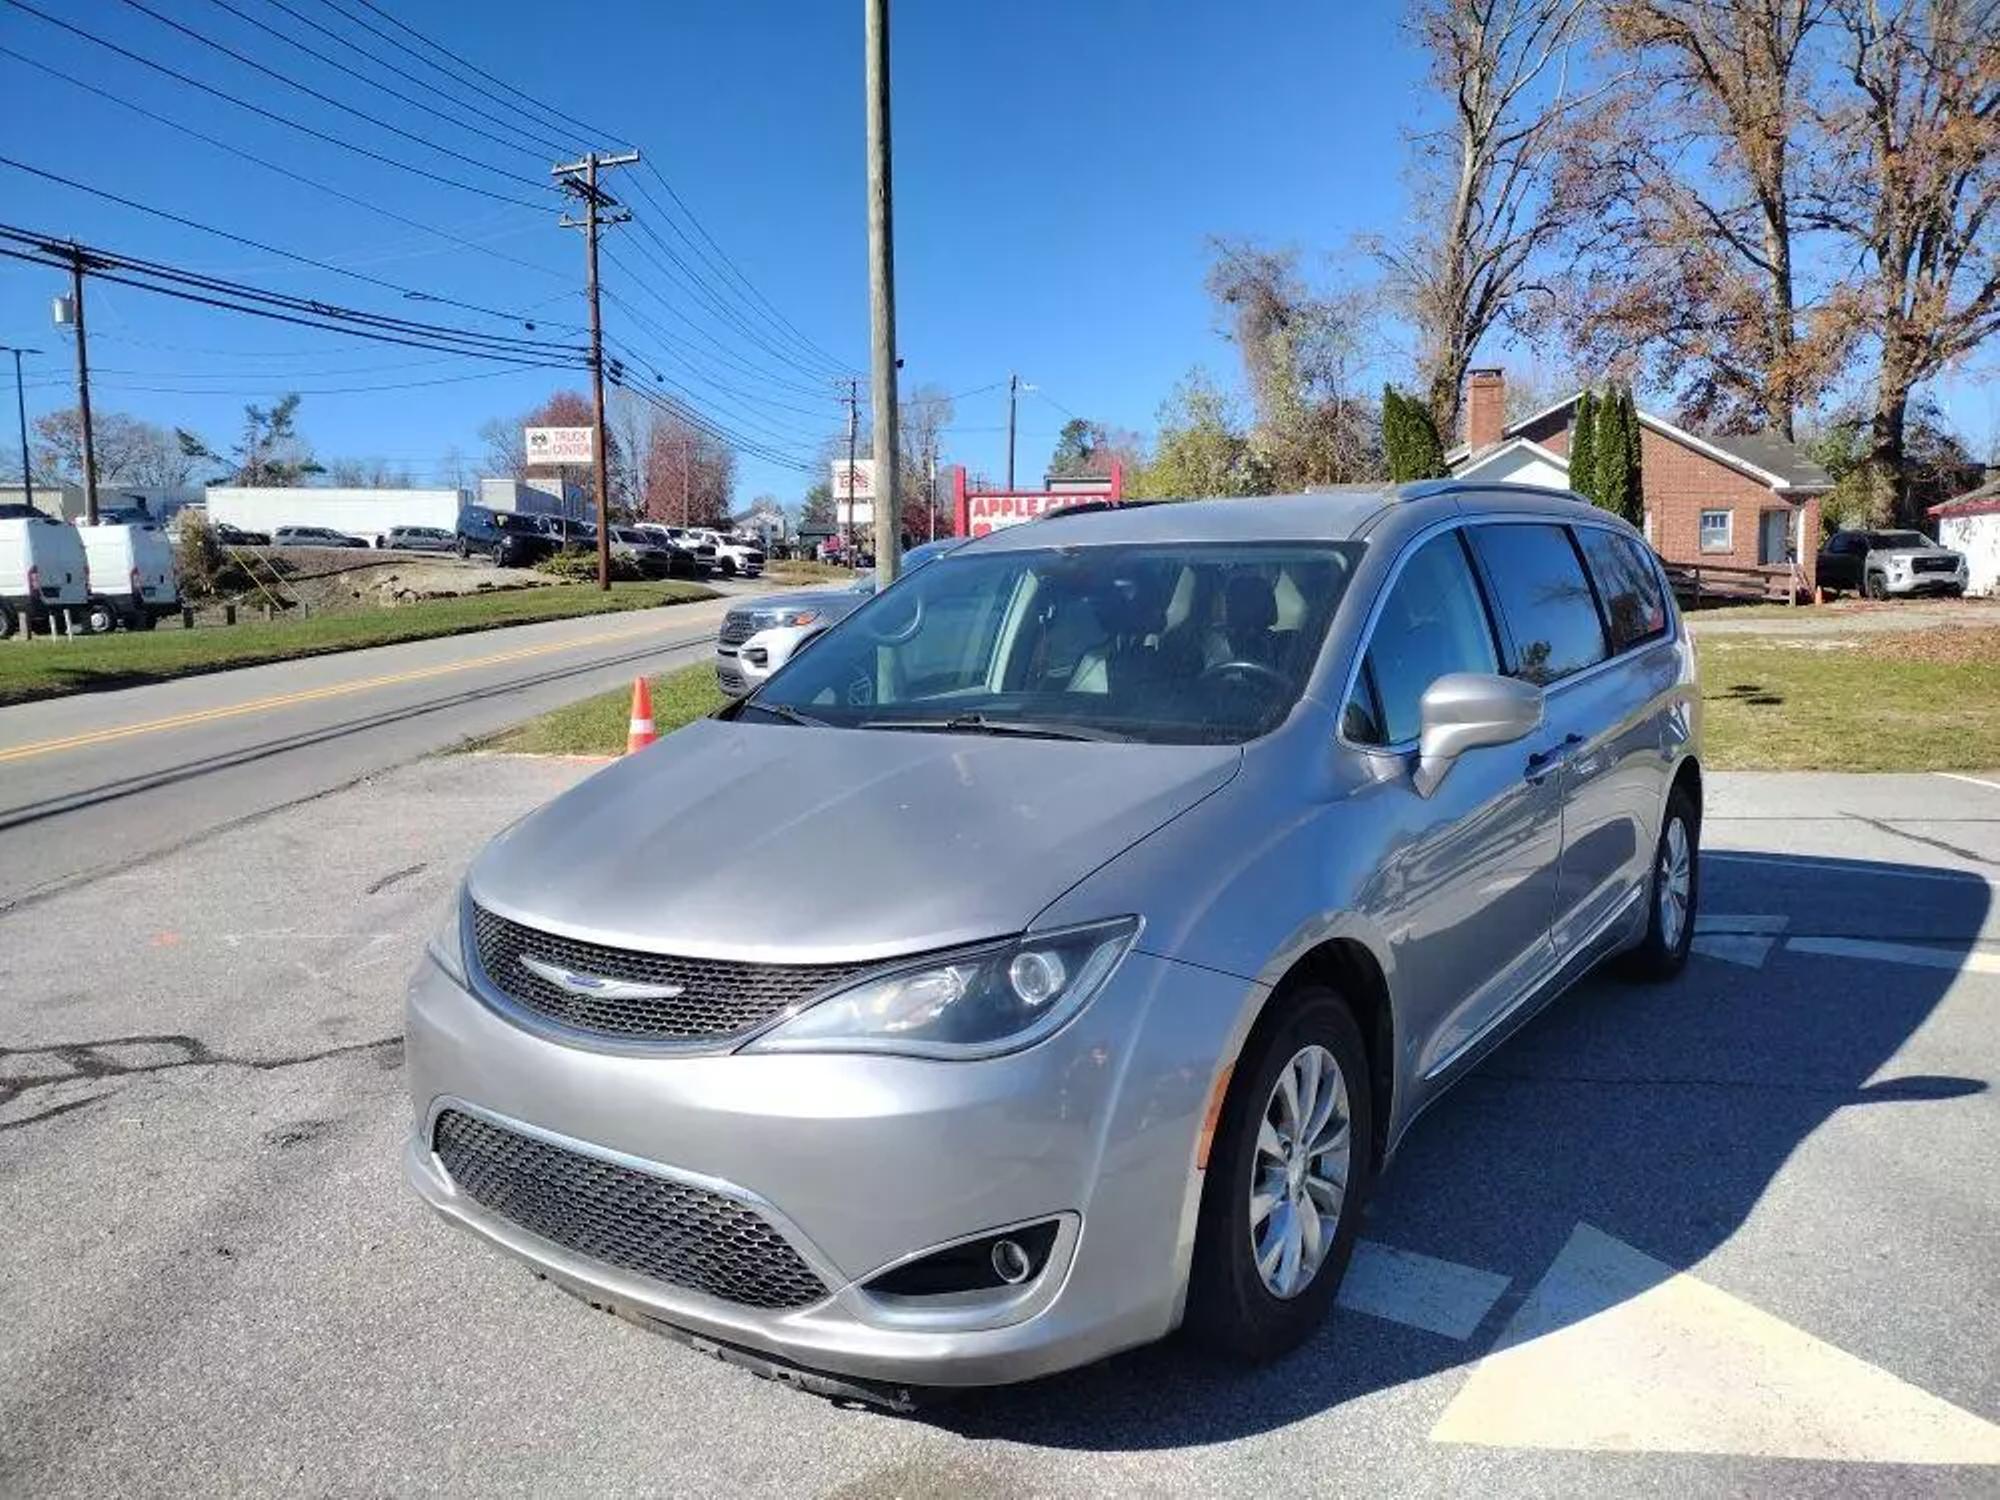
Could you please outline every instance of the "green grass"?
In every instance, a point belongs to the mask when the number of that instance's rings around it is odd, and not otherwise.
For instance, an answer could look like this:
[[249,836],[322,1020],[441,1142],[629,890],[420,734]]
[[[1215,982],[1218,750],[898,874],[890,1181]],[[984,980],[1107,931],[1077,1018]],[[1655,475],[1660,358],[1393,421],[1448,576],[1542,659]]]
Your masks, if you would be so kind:
[[170,624],[150,633],[127,632],[68,640],[40,637],[0,642],[0,704],[131,685],[224,669],[532,622],[690,602],[717,597],[713,591],[693,583],[616,584],[608,595],[588,586],[512,590],[428,601],[368,612],[182,630]]
[[[510,753],[604,755],[623,753],[628,733],[631,689],[627,686],[544,714],[469,748]],[[662,735],[716,710],[727,700],[716,685],[714,664],[704,661],[651,679],[650,686],[656,732]]]
[[767,564],[764,575],[765,580],[782,586],[803,585],[839,585],[851,582],[856,575],[855,570],[843,565],[809,560],[793,560]]
[[[1802,769],[1856,771],[2000,768],[2000,632],[1949,628],[1837,643],[1784,644],[1753,636],[1699,642],[1706,761],[1713,769]],[[476,748],[508,752],[608,755],[624,750],[631,690],[623,688],[528,721]],[[713,711],[725,701],[715,685],[712,664],[702,662],[652,680],[655,726],[661,734]]]
[[1706,764],[1717,769],[1880,771],[1990,769],[2000,765],[2000,630],[1944,629],[1868,638],[1838,637],[1787,644],[1753,636],[1714,637],[1698,641]]

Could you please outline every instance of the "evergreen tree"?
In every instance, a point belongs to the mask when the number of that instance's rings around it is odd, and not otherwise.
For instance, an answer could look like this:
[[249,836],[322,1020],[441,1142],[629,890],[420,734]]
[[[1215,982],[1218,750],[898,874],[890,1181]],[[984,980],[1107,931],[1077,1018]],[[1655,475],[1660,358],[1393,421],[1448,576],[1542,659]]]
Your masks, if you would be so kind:
[[1609,389],[1598,409],[1597,430],[1595,437],[1595,459],[1598,475],[1595,503],[1616,515],[1626,516],[1630,505],[1630,478],[1629,449],[1624,423],[1624,403],[1622,394],[1615,388]]
[[1626,519],[1635,525],[1643,525],[1644,503],[1641,432],[1633,391],[1628,385],[1622,396],[1623,420],[1627,445],[1628,490],[1629,504]]
[[1383,459],[1389,480],[1393,483],[1402,483],[1407,463],[1407,423],[1405,413],[1406,401],[1392,384],[1384,384],[1381,405],[1381,426]]
[[1426,404],[1414,398],[1402,395],[1391,385],[1384,386],[1382,408],[1382,438],[1384,463],[1391,483],[1400,483],[1443,477],[1447,474],[1443,446],[1433,418]]
[[1410,425],[1407,458],[1411,479],[1430,479],[1447,477],[1448,471],[1444,458],[1444,447],[1429,404],[1409,398],[1405,403]]
[[1569,459],[1570,488],[1585,499],[1597,502],[1599,497],[1596,446],[1598,419],[1598,406],[1593,392],[1587,387],[1578,400],[1573,419]]

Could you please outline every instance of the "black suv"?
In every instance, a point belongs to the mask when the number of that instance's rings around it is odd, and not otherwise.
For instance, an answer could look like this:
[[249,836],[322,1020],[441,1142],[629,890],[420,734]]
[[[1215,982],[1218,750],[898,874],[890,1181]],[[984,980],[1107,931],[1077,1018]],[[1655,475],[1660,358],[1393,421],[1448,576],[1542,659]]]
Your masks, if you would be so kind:
[[559,542],[546,532],[535,517],[478,506],[465,506],[460,510],[456,530],[456,549],[460,557],[482,554],[492,557],[498,566],[525,567],[552,555],[559,549]]

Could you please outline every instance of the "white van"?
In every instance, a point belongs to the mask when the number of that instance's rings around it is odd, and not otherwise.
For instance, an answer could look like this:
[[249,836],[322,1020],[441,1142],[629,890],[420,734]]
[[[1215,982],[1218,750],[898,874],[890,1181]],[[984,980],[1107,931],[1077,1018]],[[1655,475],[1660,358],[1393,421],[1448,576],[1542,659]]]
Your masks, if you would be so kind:
[[180,604],[173,549],[161,527],[152,522],[77,527],[87,557],[88,597],[85,618],[90,633],[107,633],[121,623],[129,629],[151,630],[160,618],[177,612]]
[[19,630],[36,628],[66,609],[80,609],[86,601],[87,559],[75,528],[46,515],[21,516],[22,507],[9,507],[17,513],[0,518],[0,639],[11,637]]

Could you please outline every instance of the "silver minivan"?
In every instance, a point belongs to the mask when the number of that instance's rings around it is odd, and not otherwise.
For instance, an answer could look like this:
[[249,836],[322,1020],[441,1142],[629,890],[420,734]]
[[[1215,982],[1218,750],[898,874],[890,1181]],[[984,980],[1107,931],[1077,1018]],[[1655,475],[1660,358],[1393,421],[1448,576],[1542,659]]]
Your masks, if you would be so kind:
[[[1561,492],[1435,482],[1375,493],[1193,502],[1055,516],[969,542],[843,619],[754,694],[610,767],[497,836],[478,859],[413,981],[409,1005],[410,1181],[437,1210],[581,1297],[797,1385],[903,1403],[913,1389],[1028,1379],[1186,1328],[1211,1349],[1269,1359],[1305,1339],[1332,1303],[1373,1184],[1421,1112],[1541,1006],[1606,958],[1650,979],[1679,971],[1694,927],[1702,791],[1694,658],[1655,557],[1630,526]],[[772,870],[785,871],[783,920],[771,911]]]

